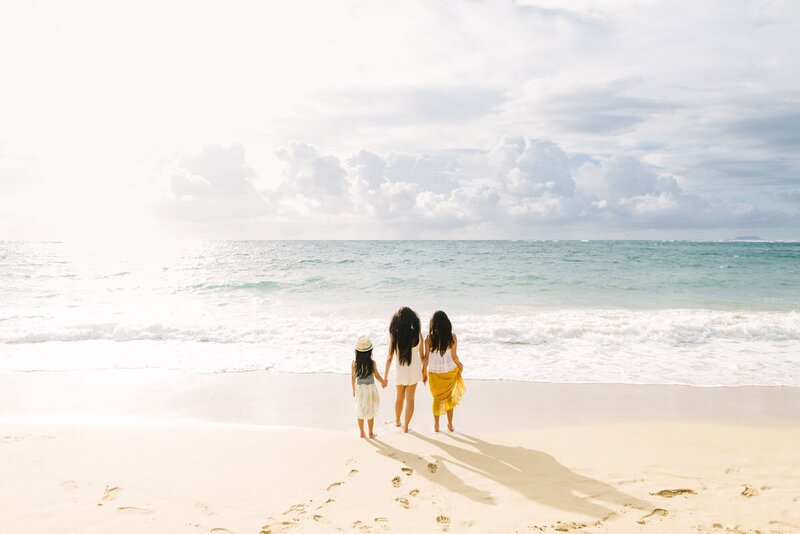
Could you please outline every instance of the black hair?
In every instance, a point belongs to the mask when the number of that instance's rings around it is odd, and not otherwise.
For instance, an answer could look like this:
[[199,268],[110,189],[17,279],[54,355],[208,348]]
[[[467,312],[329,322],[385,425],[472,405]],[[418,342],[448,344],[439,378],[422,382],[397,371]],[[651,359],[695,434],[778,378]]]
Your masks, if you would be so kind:
[[391,351],[398,354],[399,361],[399,365],[410,365],[412,360],[411,349],[419,345],[421,326],[419,317],[414,311],[407,307],[401,307],[392,317],[389,328]]
[[445,312],[441,311],[436,311],[431,317],[429,325],[429,337],[431,345],[431,351],[439,351],[440,354],[444,354],[453,343],[452,326],[451,322]]
[[357,378],[366,378],[372,375],[373,371],[372,348],[366,351],[355,351],[355,374]]

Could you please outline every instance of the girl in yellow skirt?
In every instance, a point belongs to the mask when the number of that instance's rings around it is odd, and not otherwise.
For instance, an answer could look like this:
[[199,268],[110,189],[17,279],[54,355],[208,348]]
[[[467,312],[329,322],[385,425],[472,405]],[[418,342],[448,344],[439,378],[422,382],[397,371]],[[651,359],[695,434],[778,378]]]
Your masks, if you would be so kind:
[[377,413],[380,403],[379,393],[375,383],[376,379],[385,388],[387,382],[382,378],[372,357],[373,344],[367,336],[362,336],[357,339],[354,359],[351,366],[351,377],[352,393],[355,398],[357,421],[361,438],[366,437],[364,430],[364,419],[368,422],[369,437],[374,439],[374,418]]
[[430,319],[429,332],[425,342],[426,356],[425,360],[426,366],[423,375],[427,375],[433,399],[434,431],[439,432],[439,417],[446,412],[448,421],[448,429],[450,433],[454,431],[453,422],[454,408],[460,401],[466,390],[462,375],[463,366],[460,361],[457,354],[457,337],[452,331],[452,325],[446,314],[442,311],[436,311]]

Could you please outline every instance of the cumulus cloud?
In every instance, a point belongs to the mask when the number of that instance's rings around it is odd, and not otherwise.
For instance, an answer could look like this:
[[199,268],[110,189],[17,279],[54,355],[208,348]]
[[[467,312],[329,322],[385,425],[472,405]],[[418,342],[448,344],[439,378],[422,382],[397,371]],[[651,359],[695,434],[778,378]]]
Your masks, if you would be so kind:
[[575,184],[572,178],[567,157],[563,150],[552,142],[515,137],[504,137],[490,155],[497,167],[498,177],[505,188],[511,195],[521,198],[539,197],[545,194],[563,197],[571,197],[575,190]]
[[[549,140],[505,136],[491,150],[461,159],[458,153],[451,153],[449,161],[438,161],[426,154],[389,154],[385,156],[362,148],[341,161],[333,155],[324,156],[316,149],[307,146],[303,153],[309,160],[298,168],[313,168],[315,163],[327,157],[327,167],[336,172],[320,173],[316,178],[332,180],[337,194],[349,198],[343,203],[353,205],[351,220],[372,228],[402,228],[401,235],[412,237],[425,236],[427,231],[444,230],[462,237],[481,235],[517,236],[557,223],[586,231],[596,227],[647,229],[786,226],[798,225],[797,219],[780,212],[764,211],[747,202],[708,198],[686,193],[676,178],[632,156],[614,156],[597,160],[588,159],[573,172],[571,159],[559,145]],[[317,184],[315,188],[324,189],[331,184]]]
[[[658,174],[654,168],[631,156],[611,157],[600,163],[588,162],[578,170],[595,198],[592,203],[595,213],[619,227],[652,228],[703,228],[788,226],[797,225],[799,221],[790,215],[776,211],[764,211],[747,202],[710,198],[686,193],[673,175]],[[595,175],[586,180],[587,175]]]
[[277,150],[276,156],[285,164],[284,175],[286,179],[285,186],[289,191],[320,202],[331,201],[336,202],[341,200],[345,195],[347,188],[346,174],[337,157],[322,155],[316,147],[303,141],[292,142],[288,147]]
[[182,154],[165,165],[158,173],[156,184],[158,194],[154,208],[158,216],[204,227],[222,224],[251,222],[269,213],[268,203],[255,188],[253,182],[255,171],[246,163],[244,147],[238,144],[227,145],[212,144]]
[[[650,229],[791,227],[800,225],[797,215],[760,209],[747,201],[712,198],[685,192],[678,178],[631,155],[594,158],[571,156],[552,140],[505,135],[489,150],[474,152],[446,152],[438,154],[378,153],[362,147],[345,156],[327,154],[308,142],[296,141],[274,153],[282,168],[282,183],[271,190],[257,190],[253,183],[257,173],[248,165],[241,145],[209,145],[181,155],[163,169],[160,175],[162,188],[157,206],[160,216],[203,227],[219,225],[248,229],[247,237],[398,237],[402,238],[471,237],[539,237],[554,226],[596,236],[595,229]],[[787,190],[786,201],[794,201],[797,191]]]

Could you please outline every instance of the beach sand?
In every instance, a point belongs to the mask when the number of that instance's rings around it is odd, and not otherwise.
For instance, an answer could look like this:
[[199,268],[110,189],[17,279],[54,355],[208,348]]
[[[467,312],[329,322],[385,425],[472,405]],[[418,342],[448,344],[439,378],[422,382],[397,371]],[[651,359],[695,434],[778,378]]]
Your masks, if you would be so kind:
[[259,372],[208,374],[148,370],[0,373],[0,532],[169,533],[387,532],[406,530],[413,532],[800,532],[800,390],[792,388],[698,388],[678,386],[576,385],[467,380],[468,393],[456,412],[456,433],[433,434],[429,391],[419,387],[412,434],[402,434],[393,425],[393,386],[383,391],[375,441],[358,438],[348,376],[320,374],[294,375]]

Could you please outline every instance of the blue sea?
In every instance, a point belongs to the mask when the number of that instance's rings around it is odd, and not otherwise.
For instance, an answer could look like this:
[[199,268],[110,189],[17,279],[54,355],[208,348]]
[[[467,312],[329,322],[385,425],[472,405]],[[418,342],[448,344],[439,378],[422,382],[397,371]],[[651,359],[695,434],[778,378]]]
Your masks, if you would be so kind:
[[578,241],[219,241],[147,243],[0,242],[0,371],[154,368],[199,372],[270,371],[348,373],[354,340],[363,333],[373,338],[379,363],[386,357],[388,319],[400,305],[415,309],[425,326],[433,310],[447,311],[459,336],[459,350],[467,377],[570,383],[663,383],[707,386],[766,385],[800,386],[800,242]]

